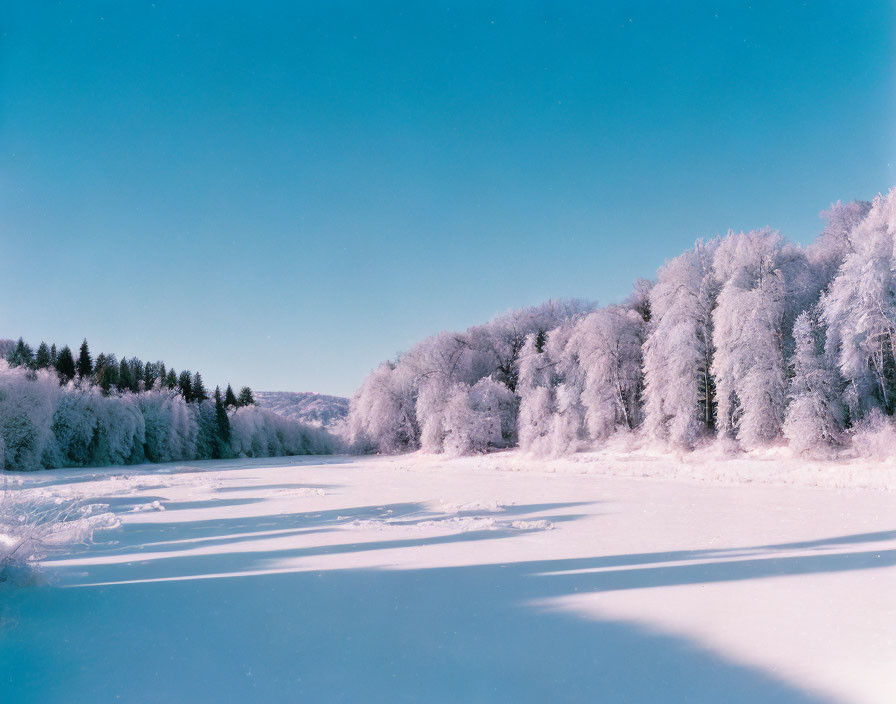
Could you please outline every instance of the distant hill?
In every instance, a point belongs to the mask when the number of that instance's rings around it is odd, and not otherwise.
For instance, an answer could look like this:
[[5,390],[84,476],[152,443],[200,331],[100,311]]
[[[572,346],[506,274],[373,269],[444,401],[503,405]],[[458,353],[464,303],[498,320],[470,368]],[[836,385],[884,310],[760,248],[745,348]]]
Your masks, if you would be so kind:
[[258,406],[269,409],[282,416],[303,422],[329,426],[341,420],[347,416],[349,408],[349,399],[310,392],[258,391],[253,393]]

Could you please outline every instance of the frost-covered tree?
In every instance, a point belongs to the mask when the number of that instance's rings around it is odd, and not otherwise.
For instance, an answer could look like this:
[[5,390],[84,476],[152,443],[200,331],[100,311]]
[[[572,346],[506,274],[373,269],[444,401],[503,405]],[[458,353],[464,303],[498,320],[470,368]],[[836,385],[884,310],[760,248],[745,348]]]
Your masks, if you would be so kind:
[[416,403],[416,388],[415,381],[407,367],[384,362],[365,379],[360,389],[351,400],[349,419],[349,438],[352,445],[360,449],[388,453],[397,453],[416,446],[419,441],[419,429],[414,408]]
[[827,327],[826,351],[836,365],[845,383],[843,394],[852,423],[861,418],[872,408],[879,408],[889,414],[896,410],[896,365],[894,361],[896,330],[896,281],[894,277],[894,235],[896,231],[896,188],[886,196],[877,196],[866,217],[849,232],[849,246],[842,265],[821,301],[821,318]]
[[805,311],[799,315],[794,326],[795,350],[791,361],[792,373],[789,396],[790,400],[783,428],[783,433],[794,450],[801,453],[823,450],[837,443],[841,435],[843,420],[843,411],[837,382],[834,373],[827,366],[818,335],[817,327],[811,311]]
[[767,229],[728,235],[718,246],[713,259],[713,269],[721,287],[713,313],[714,355],[711,371],[716,383],[718,433],[735,436],[747,447],[756,447],[780,437],[787,397],[787,374],[785,360],[789,353],[792,322],[806,304],[805,295],[810,277],[805,253],[799,248],[784,241],[778,232]]
[[[349,424],[353,440],[363,446],[381,452],[422,449],[432,452],[444,451],[447,437],[466,437],[466,427],[452,427],[451,423],[462,418],[459,383],[470,393],[483,378],[503,385],[513,398],[507,409],[508,417],[515,418],[521,396],[518,390],[519,360],[528,335],[544,339],[549,331],[571,317],[591,308],[590,304],[577,301],[551,301],[540,306],[509,312],[486,323],[459,333],[443,332],[416,345],[394,361],[378,368],[365,381],[351,405]],[[516,442],[516,423],[502,422],[502,444],[508,445]],[[401,430],[391,431],[380,421],[385,417],[393,418]],[[448,403],[453,402],[454,413],[448,414]]]
[[714,429],[714,381],[710,372],[712,365],[712,313],[720,287],[711,266],[719,240],[707,242],[698,241],[693,249],[667,262],[659,271],[656,285],[651,289],[649,297],[652,318],[644,348],[644,397],[645,430],[652,438],[689,448],[699,436]]
[[853,232],[858,224],[867,216],[872,204],[866,201],[855,201],[844,203],[839,201],[819,215],[825,220],[826,224],[821,234],[807,249],[807,255],[811,264],[817,272],[821,291],[827,289],[846,257],[855,250]]
[[444,413],[446,432],[443,449],[450,454],[461,455],[484,452],[490,449],[505,447],[507,436],[512,433],[515,399],[513,392],[503,383],[485,377],[471,387],[464,384],[457,384],[451,389]]
[[632,429],[640,423],[639,395],[642,382],[640,364],[646,306],[611,306],[570,321],[550,331],[542,346],[537,336],[530,336],[524,347],[520,363],[520,383],[521,401],[519,419],[520,447],[538,454],[554,456],[574,451],[585,443],[603,441],[619,428]]
[[570,339],[569,345],[584,372],[584,384],[581,397],[585,412],[585,426],[591,440],[603,440],[619,428],[633,429],[641,423],[640,399],[643,382],[641,363],[642,347],[645,335],[645,321],[639,311],[621,306],[610,306],[590,314],[578,323]]
[[52,427],[54,413],[62,392],[53,374],[42,370],[33,375],[24,367],[11,368],[6,361],[0,361],[0,435],[3,439],[4,454],[3,463],[6,468],[31,470],[40,468],[44,453],[53,438]]
[[[543,455],[553,454],[551,443],[555,406],[554,390],[559,383],[557,362],[547,350],[547,344],[551,336],[558,336],[562,333],[558,330],[547,332],[537,331],[528,335],[521,351],[518,366],[518,373],[520,401],[518,421],[518,439],[520,447],[524,450]],[[552,346],[553,349],[564,347],[569,336],[564,336],[562,343]]]

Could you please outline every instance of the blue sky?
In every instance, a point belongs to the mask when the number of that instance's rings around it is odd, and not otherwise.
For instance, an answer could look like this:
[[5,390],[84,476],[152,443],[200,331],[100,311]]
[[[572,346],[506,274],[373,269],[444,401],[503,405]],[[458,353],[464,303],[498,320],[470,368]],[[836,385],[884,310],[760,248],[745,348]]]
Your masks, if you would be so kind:
[[500,311],[559,297],[584,297],[608,303],[626,296],[632,283],[700,237],[769,224],[800,242],[809,242],[821,225],[816,214],[835,199],[870,198],[896,184],[896,9],[893,3],[593,3],[348,3],[33,2],[5,8],[0,48],[0,336],[78,344],[85,335],[93,348],[201,370],[208,382],[350,395],[374,364],[433,332],[482,322]]

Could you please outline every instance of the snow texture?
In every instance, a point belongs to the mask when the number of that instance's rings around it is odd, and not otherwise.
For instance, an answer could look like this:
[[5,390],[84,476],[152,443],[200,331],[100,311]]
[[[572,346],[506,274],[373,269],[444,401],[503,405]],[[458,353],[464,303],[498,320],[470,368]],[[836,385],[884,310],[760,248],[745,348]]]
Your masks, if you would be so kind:
[[55,701],[488,702],[892,702],[896,696],[896,601],[895,465],[891,460],[799,461],[776,449],[726,454],[713,445],[674,457],[613,441],[602,451],[545,460],[517,450],[455,459],[417,453],[387,458],[346,457],[230,460],[19,474],[10,490],[46,504],[76,502],[96,516],[112,513],[119,527],[81,535],[44,558],[37,586],[0,585],[0,674],[4,700],[25,704]]

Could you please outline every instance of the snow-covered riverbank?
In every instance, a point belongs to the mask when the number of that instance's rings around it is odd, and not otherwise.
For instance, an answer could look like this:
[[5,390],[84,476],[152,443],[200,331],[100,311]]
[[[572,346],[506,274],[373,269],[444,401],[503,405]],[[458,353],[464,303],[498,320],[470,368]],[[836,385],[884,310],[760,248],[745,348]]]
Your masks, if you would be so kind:
[[843,475],[830,474],[830,463],[790,465],[773,454],[721,461],[708,456],[686,463],[694,470],[675,481],[669,458],[639,456],[615,463],[594,454],[546,463],[508,452],[483,458],[289,458],[14,474],[15,491],[109,506],[120,526],[94,534],[94,542],[53,553],[44,562],[38,587],[1,586],[0,691],[15,702],[177,701],[892,701],[896,694],[896,493],[848,487],[890,486],[891,466],[845,463]]

